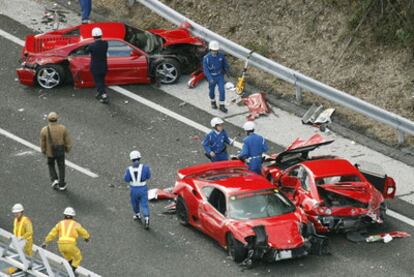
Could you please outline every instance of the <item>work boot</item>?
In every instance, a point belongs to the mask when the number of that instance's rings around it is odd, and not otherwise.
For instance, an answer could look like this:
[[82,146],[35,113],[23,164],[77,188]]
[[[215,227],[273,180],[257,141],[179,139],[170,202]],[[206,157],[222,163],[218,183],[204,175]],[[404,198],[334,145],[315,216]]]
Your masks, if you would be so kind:
[[55,189],[56,189],[59,183],[59,181],[58,180],[54,180],[51,185],[52,188]]
[[224,104],[220,104],[219,110],[223,112],[223,113],[227,113],[228,111],[225,106]]
[[102,99],[101,98],[101,94],[99,92],[95,94],[95,98],[98,100]]
[[65,191],[67,188],[67,183],[65,182],[63,183],[59,183],[59,190],[61,191]]
[[144,220],[144,228],[148,230],[149,228],[149,217],[145,217]]
[[99,101],[104,104],[108,104],[109,103],[109,99],[107,95],[108,94],[102,94],[102,95]]
[[216,101],[211,101],[211,105],[212,109],[217,109],[217,106]]
[[133,218],[135,220],[139,220],[141,223],[141,215],[142,214],[138,213],[134,215]]

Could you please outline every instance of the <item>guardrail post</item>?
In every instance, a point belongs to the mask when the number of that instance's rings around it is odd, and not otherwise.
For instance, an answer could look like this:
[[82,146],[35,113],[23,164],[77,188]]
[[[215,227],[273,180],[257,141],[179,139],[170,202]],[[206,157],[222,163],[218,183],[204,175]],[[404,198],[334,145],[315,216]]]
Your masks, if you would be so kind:
[[302,89],[299,85],[295,84],[295,90],[296,100],[299,104],[302,103]]
[[405,139],[405,133],[403,131],[399,130],[398,131],[398,144],[401,145],[404,143]]

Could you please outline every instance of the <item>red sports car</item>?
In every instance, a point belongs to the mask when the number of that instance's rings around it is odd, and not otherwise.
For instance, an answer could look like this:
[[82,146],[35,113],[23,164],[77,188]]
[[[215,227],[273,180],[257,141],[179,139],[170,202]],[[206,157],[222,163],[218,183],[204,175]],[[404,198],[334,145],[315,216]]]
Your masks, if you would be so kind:
[[326,140],[317,133],[306,141],[296,139],[285,151],[267,159],[267,163],[263,167],[262,173],[282,192],[299,207],[303,208],[309,219],[314,225],[318,233],[324,233],[334,231],[354,231],[368,224],[383,222],[386,209],[385,199],[394,199],[396,188],[395,181],[377,169],[373,170],[373,165],[367,163],[363,166],[359,164],[353,165],[347,160],[333,156],[323,156],[309,157],[309,152],[323,145],[331,144],[334,140]]
[[188,73],[200,66],[202,57],[206,51],[205,42],[199,38],[193,37],[185,26],[172,30],[154,30],[144,31],[123,23],[109,22],[85,24],[58,30],[38,35],[27,35],[23,51],[21,68],[16,70],[21,83],[30,86],[37,84],[44,88],[49,89],[57,86],[67,81],[72,81],[76,87],[94,87],[94,82],[89,69],[90,57],[85,51],[86,47],[93,42],[90,31],[95,27],[100,27],[103,32],[103,39],[108,41],[108,72],[105,80],[108,85],[135,84],[142,84],[149,83],[157,78],[161,83],[170,84],[176,82],[182,73]]
[[236,262],[249,265],[255,260],[275,261],[303,256],[312,253],[323,254],[326,250],[327,242],[324,237],[317,236],[312,224],[308,223],[306,215],[289,200],[275,189],[273,185],[263,177],[248,171],[248,167],[242,161],[226,161],[198,165],[178,170],[178,177],[173,191],[178,195],[176,204],[177,218],[184,225],[190,224],[216,240],[221,246],[227,250],[232,259]]

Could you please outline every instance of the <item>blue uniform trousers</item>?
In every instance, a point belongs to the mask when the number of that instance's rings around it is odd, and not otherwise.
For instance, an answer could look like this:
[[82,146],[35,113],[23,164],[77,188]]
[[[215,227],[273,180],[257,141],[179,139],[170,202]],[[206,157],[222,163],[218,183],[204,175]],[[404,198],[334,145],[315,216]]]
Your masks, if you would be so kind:
[[90,12],[91,14],[92,4],[92,0],[80,0],[81,11],[82,21],[87,20],[89,20]]
[[262,161],[262,157],[252,157],[248,163],[249,169],[249,170],[254,172],[260,175],[261,173]]
[[145,217],[149,217],[148,193],[148,188],[145,184],[145,186],[141,186],[135,187],[131,186],[130,189],[131,203],[133,210],[135,214],[139,214],[142,209],[142,215]]
[[214,100],[215,98],[215,87],[217,84],[219,91],[219,101],[224,102],[225,100],[224,78],[224,75],[222,74],[220,74],[216,76],[212,76],[212,78],[213,82],[209,82],[209,96],[211,100]]

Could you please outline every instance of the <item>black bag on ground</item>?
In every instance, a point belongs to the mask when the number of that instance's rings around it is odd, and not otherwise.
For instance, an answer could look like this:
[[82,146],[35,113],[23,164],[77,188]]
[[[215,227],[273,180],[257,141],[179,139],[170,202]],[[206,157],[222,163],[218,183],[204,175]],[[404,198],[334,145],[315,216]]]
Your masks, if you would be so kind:
[[52,139],[50,131],[49,126],[47,127],[48,131],[48,139],[52,149],[52,154],[54,158],[57,158],[64,157],[65,153],[65,149],[64,145],[58,145],[54,144]]

